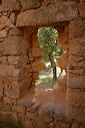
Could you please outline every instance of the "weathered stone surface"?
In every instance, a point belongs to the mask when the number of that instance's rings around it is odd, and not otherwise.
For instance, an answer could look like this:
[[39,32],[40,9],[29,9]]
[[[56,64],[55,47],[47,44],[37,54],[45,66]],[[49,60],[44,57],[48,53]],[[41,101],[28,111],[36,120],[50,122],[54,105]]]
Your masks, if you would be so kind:
[[2,102],[0,102],[0,111],[5,111],[3,112],[8,111],[10,110],[10,105]]
[[0,64],[6,64],[7,60],[7,57],[3,56],[1,57],[0,58]]
[[71,55],[69,58],[70,63],[69,64],[69,69],[84,69],[85,65],[85,56],[81,56]]
[[77,120],[79,122],[84,124],[85,127],[85,106],[79,106],[77,107],[73,106],[69,106],[68,111],[69,109],[69,114],[70,118]]
[[63,27],[59,27],[58,32],[59,46],[60,44],[63,49],[68,49],[69,47],[69,30],[68,23],[67,25]]
[[39,76],[39,72],[33,72],[33,79],[36,80],[37,80]]
[[81,17],[84,18],[85,18],[85,0],[84,2],[80,2],[78,5],[79,12]]
[[77,38],[75,39],[70,40],[69,45],[70,49],[70,53],[76,55],[80,56],[79,55],[85,56],[85,40],[83,39]]
[[13,24],[15,23],[16,17],[15,13],[13,11],[10,15],[10,19]]
[[17,89],[13,90],[15,89],[5,88],[4,93],[7,97],[9,97],[13,99],[18,99],[20,95],[19,93],[19,89],[15,90]]
[[36,61],[32,63],[32,67],[33,71],[39,71],[47,69],[46,68],[43,62],[41,61],[43,60],[36,60]]
[[41,57],[43,53],[43,49],[41,48],[32,48],[32,53],[33,57]]
[[81,89],[85,89],[85,76],[83,75],[78,75],[80,71],[79,69],[77,72],[78,74],[77,75],[72,73],[73,74],[69,73],[68,76],[69,74],[68,79],[68,87],[70,88],[74,88],[72,89],[76,88]]
[[58,79],[58,85],[60,86],[67,87],[67,75],[63,76],[62,78]]
[[34,58],[33,59],[32,53],[29,52],[28,54],[29,58],[29,61],[33,62]]
[[18,1],[16,0],[3,0],[0,6],[0,12],[13,11],[19,11],[20,10],[20,6]]
[[33,79],[29,78],[29,76],[27,77],[21,81],[20,82],[18,81],[11,81],[7,80],[9,81],[5,80],[4,83],[4,93],[7,97],[16,99],[17,98],[18,98],[28,92],[28,88],[30,85],[32,81],[32,80]]
[[8,56],[7,60],[8,58],[7,63],[7,64],[11,65],[10,64],[14,65],[18,65],[20,68],[23,64],[24,65],[29,63],[28,56],[27,55],[23,55],[19,56]]
[[14,26],[11,22],[9,18],[7,16],[3,16],[3,14],[0,18],[0,30],[1,30],[5,28],[6,29],[9,28],[7,29],[14,28]]
[[[17,19],[17,25],[18,27],[27,26],[37,26],[51,24],[59,22],[63,22],[63,21],[65,22],[76,18],[77,16],[78,18],[78,14],[76,6],[73,2],[65,2],[67,3],[62,3],[61,2],[61,6],[59,6],[60,4],[56,3],[58,4],[51,5],[47,7],[43,7],[39,9],[26,11],[20,14]],[[22,20],[23,18],[23,22]]]
[[16,105],[17,106],[13,106],[12,109],[14,112],[23,113],[25,113],[25,107],[24,106]]
[[40,0],[19,0],[22,7],[22,10],[35,9],[39,7],[40,7],[41,3],[40,4]]
[[5,65],[1,64],[0,67],[0,80],[6,80],[6,79],[11,82],[12,81],[17,81],[15,80],[20,81],[24,80],[24,78],[29,78],[31,75],[31,70],[29,65],[27,66],[23,66],[19,68],[17,68],[13,65]]
[[61,128],[59,127],[64,128],[70,128],[71,124],[70,126],[70,123],[63,122],[61,121],[57,121],[55,124],[55,128],[59,128],[57,127]]
[[67,92],[68,90],[67,94],[68,92],[68,97],[67,97],[69,102],[67,102],[71,105],[73,105],[77,107],[78,106],[85,106],[85,91],[81,91],[78,89],[72,89],[68,88]]
[[0,33],[0,39],[3,38],[5,38],[7,34],[7,31],[5,30],[1,30]]
[[[0,43],[0,54],[3,55],[23,55],[27,53],[27,47],[26,47],[24,41],[23,43],[23,38],[21,35],[18,39],[18,36],[10,36],[12,37],[5,38],[4,41]],[[25,47],[26,49],[24,49],[24,45]]]
[[[27,0],[0,0],[0,113],[5,114],[14,114],[14,118],[19,118],[25,122],[26,128],[68,128],[85,128],[85,112],[85,23],[84,16],[85,18],[84,6],[85,0]],[[62,55],[60,62],[61,67],[66,69],[67,63],[68,65],[67,75],[57,81],[59,85],[55,85],[53,91],[52,89],[44,90],[39,90],[39,95],[35,87],[35,83],[38,78],[40,70],[45,70],[42,60],[41,56],[42,52],[39,45],[37,33],[39,28],[45,26],[52,26],[57,29],[59,35],[59,39],[60,45],[64,48],[64,52],[67,51],[71,55],[65,55],[67,56]],[[70,114],[69,119],[64,115]],[[19,27],[23,27],[21,29],[14,26],[15,24]],[[69,62],[67,59],[69,56]],[[5,103],[1,103],[2,100]],[[66,86],[68,82],[68,87]],[[17,24],[16,22],[17,19]],[[67,98],[67,103],[66,101]]]
[[16,79],[19,74],[19,69],[15,69],[15,67],[11,65],[9,66],[10,65],[5,65],[1,64],[0,67],[0,79],[3,79],[3,76],[10,77],[14,76]]
[[5,97],[7,96],[3,97],[3,102],[7,103],[8,104],[12,104],[12,99],[9,97]]
[[85,20],[77,19],[78,20],[74,20],[70,22],[69,29],[69,37],[70,39],[81,38],[85,39]]
[[[12,79],[11,77],[11,81],[9,77],[8,78],[6,77],[3,78],[4,79],[2,84],[1,85],[3,88],[4,86],[4,94],[6,97],[13,98],[20,98],[18,97],[22,94],[22,90],[21,92],[20,88],[23,88],[23,94],[25,89],[27,90],[25,86],[22,84],[25,84],[23,82],[13,81],[12,80],[15,80],[14,77]],[[2,77],[0,77],[1,80]],[[25,85],[27,86],[27,84]],[[22,87],[24,86],[24,88]],[[27,87],[27,88],[28,88],[29,87]],[[26,91],[25,90],[25,92],[26,92]]]
[[60,67],[60,68],[65,69],[66,69],[68,62],[69,57],[69,53],[67,52],[68,53],[64,53],[63,55],[56,59]]
[[0,99],[3,95],[3,88],[2,84],[3,84],[1,80],[0,81]]
[[84,124],[80,124],[76,122],[75,121],[72,125],[72,128],[84,128],[85,126]]
[[24,34],[23,30],[22,30],[18,28],[14,28],[10,30],[8,34],[8,36],[23,36]]
[[39,47],[40,47],[40,45],[38,39],[37,33],[38,31],[34,33],[32,37],[32,48]]

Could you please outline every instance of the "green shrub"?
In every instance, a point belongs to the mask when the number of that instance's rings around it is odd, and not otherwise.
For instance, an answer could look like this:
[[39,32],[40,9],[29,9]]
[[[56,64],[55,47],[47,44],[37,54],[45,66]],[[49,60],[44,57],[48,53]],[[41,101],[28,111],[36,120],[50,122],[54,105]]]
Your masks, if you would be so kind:
[[3,118],[0,118],[0,128],[24,128],[24,127],[20,120],[16,121],[13,120],[7,116]]

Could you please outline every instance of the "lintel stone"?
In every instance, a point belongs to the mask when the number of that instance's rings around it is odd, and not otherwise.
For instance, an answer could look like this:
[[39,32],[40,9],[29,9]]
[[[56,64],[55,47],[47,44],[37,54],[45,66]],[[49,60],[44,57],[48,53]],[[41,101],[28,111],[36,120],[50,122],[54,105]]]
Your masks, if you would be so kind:
[[18,26],[16,27],[23,27],[27,26],[28,27],[33,26],[37,27],[35,26],[42,26],[54,24],[64,22],[69,22],[69,21],[78,17],[78,11],[75,3],[73,2],[65,2],[61,3],[63,2],[59,3],[58,2],[52,5],[50,5],[46,7],[42,7],[38,9],[35,10],[31,9],[33,10],[28,10],[24,12],[23,12],[18,16],[16,25]]

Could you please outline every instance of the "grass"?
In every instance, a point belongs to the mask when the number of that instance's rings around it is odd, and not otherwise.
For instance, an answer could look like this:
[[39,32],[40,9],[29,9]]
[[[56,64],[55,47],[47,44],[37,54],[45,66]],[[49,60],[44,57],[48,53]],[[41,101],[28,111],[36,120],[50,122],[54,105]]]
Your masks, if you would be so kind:
[[0,128],[24,128],[24,127],[20,120],[16,121],[12,120],[14,119],[9,118],[9,116],[5,116],[7,117],[1,117],[0,120]]
[[54,86],[57,82],[57,79],[55,82],[52,77],[47,77],[45,78],[41,78],[38,80],[37,80],[36,84],[39,88],[46,89],[53,88]]

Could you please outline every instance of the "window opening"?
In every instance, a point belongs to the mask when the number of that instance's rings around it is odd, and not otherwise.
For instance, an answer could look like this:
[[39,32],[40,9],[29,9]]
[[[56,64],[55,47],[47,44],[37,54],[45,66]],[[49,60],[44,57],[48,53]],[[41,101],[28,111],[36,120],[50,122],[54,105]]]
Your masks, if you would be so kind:
[[56,84],[58,83],[58,78],[63,76],[65,75],[65,71],[59,67],[59,64],[57,62],[57,58],[61,56],[63,54],[63,50],[59,44],[58,36],[58,32],[55,28],[51,27],[43,27],[39,29],[38,30],[38,35],[37,33],[39,43],[41,48],[43,49],[43,56],[42,58],[44,63],[46,67],[46,70],[39,73],[39,78],[36,82],[36,85],[40,88],[46,89],[53,88],[55,85]]

